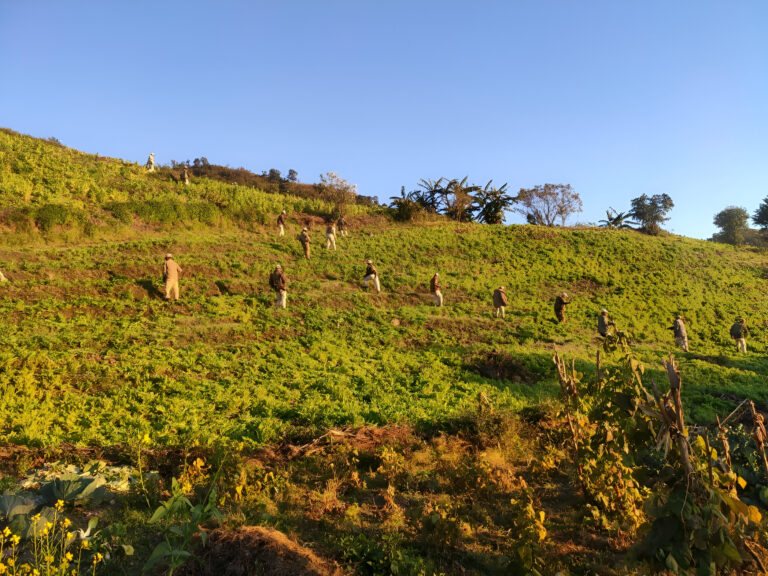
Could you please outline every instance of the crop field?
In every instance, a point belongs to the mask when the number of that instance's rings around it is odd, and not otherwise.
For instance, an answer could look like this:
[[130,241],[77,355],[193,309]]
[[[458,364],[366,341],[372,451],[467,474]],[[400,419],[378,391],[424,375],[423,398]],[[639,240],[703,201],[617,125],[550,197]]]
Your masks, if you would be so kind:
[[[768,410],[768,313],[763,301],[768,281],[765,252],[673,236],[647,237],[638,232],[450,223],[436,219],[414,224],[393,224],[381,210],[352,207],[350,237],[338,237],[336,251],[325,250],[321,216],[331,208],[317,199],[288,198],[205,181],[183,190],[133,166],[96,159],[49,143],[0,131],[0,195],[5,203],[0,238],[0,268],[9,281],[0,285],[0,435],[3,475],[0,514],[13,529],[2,538],[8,551],[12,532],[38,542],[40,517],[50,522],[48,541],[64,517],[83,528],[98,518],[99,536],[87,548],[79,572],[210,574],[247,561],[239,573],[396,574],[611,574],[700,569],[701,564],[651,538],[665,521],[658,480],[672,468],[648,464],[658,459],[651,409],[639,410],[653,384],[667,393],[669,353],[674,353],[686,423],[704,431],[750,399],[759,412]],[[718,506],[731,506],[741,525],[711,532],[721,539],[708,559],[719,569],[758,563],[737,542],[736,532],[757,547],[767,544],[744,527],[760,524],[768,489],[746,427],[732,432],[733,469],[720,480],[734,492]],[[21,542],[14,558],[71,569],[64,527],[47,555]],[[166,251],[182,266],[180,301],[163,301],[161,267]],[[267,276],[279,262],[289,280],[287,310],[275,310]],[[605,307],[626,339],[611,346],[596,334],[597,313]],[[670,327],[677,313],[686,318],[691,352],[675,349]],[[728,329],[742,315],[750,330],[747,354],[738,354]],[[381,295],[361,288],[366,258],[372,258],[381,275]],[[502,284],[510,297],[505,319],[494,318],[490,294]],[[312,241],[312,261],[305,261],[296,235],[309,222]],[[435,308],[427,285],[439,271],[446,306]],[[552,359],[567,358],[567,372],[583,391],[575,398]],[[554,321],[554,296],[568,292],[567,323]],[[289,210],[288,233],[281,239],[271,224],[283,205]],[[279,548],[278,559],[244,558],[249,547]],[[706,474],[705,448],[691,441],[698,473]],[[618,397],[634,401],[631,418],[617,411]],[[43,172],[60,183],[39,194]],[[623,437],[624,451],[602,450]],[[621,496],[605,495],[613,485],[623,487]],[[135,194],[120,187],[133,180]]]

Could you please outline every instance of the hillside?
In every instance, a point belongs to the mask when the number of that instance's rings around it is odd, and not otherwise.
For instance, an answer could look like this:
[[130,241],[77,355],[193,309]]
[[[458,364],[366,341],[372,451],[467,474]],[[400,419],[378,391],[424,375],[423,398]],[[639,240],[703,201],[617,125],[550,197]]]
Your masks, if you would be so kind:
[[[78,462],[94,455],[142,468],[142,438],[151,464],[202,488],[215,470],[190,472],[194,457],[213,463],[225,452],[239,453],[241,468],[222,463],[231,516],[240,524],[263,523],[294,532],[357,573],[388,573],[398,552],[406,573],[430,572],[511,573],[508,544],[497,542],[510,526],[509,492],[529,494],[519,483],[538,442],[517,416],[538,421],[559,408],[560,384],[551,358],[556,351],[572,361],[584,380],[595,379],[598,309],[607,308],[619,327],[632,335],[634,355],[645,364],[644,381],[668,387],[662,361],[673,352],[684,381],[682,392],[687,418],[702,425],[724,417],[744,399],[754,400],[759,411],[768,410],[765,252],[672,236],[648,237],[635,232],[447,223],[393,224],[384,215],[362,207],[350,207],[351,236],[338,239],[338,251],[324,251],[320,217],[334,208],[319,201],[286,197],[205,180],[185,188],[118,160],[97,158],[42,141],[0,131],[1,270],[10,281],[0,285],[0,384],[3,390],[0,433],[11,478],[55,456]],[[564,513],[580,496],[569,493],[535,505],[554,506],[551,531],[558,542],[548,553],[557,565],[573,568],[596,554],[611,562],[628,555],[620,534],[598,548],[573,532],[579,521]],[[183,269],[179,303],[162,301],[160,272],[164,253],[171,251]],[[146,512],[108,512],[105,517],[132,526],[142,534],[144,554],[155,544]],[[289,279],[287,311],[275,310],[266,278],[278,262]],[[746,316],[751,333],[748,354],[738,355],[727,331],[738,316]],[[77,218],[36,227],[35,211],[46,205],[67,206]],[[669,326],[678,312],[687,319],[691,353],[676,350]],[[152,218],[196,203],[216,208],[212,218]],[[366,257],[373,259],[382,277],[381,295],[360,288]],[[510,301],[505,320],[492,317],[491,292],[505,285]],[[564,290],[571,296],[566,325],[554,322],[553,297]],[[305,223],[312,224],[313,257],[304,261],[296,235]],[[433,308],[427,282],[439,271],[447,305]],[[283,206],[289,211],[288,235],[278,239],[271,222]],[[505,440],[481,415],[486,404],[503,417]],[[452,502],[463,491],[472,495],[477,475],[489,474],[488,492]],[[605,352],[604,367],[620,370],[625,358]],[[147,495],[137,489],[126,507],[136,509]],[[381,571],[360,567],[381,552]],[[169,494],[160,487],[146,497],[155,504]],[[455,564],[445,564],[429,550],[442,550]],[[27,214],[30,225],[18,227],[19,214]],[[373,544],[382,533],[388,535],[382,549]],[[118,205],[129,207],[129,217],[119,217]],[[510,477],[503,482],[493,475],[498,468]],[[554,479],[572,491],[574,482]]]

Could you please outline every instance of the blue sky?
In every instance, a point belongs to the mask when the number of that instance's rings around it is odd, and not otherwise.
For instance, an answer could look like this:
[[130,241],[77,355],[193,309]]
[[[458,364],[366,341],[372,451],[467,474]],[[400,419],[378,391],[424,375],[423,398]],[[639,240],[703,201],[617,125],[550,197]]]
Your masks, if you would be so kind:
[[597,222],[609,206],[626,211],[636,195],[668,193],[676,204],[667,227],[675,233],[704,238],[714,233],[713,215],[728,205],[744,206],[751,214],[768,194],[768,3],[763,1],[431,0],[285,0],[281,2],[189,1],[76,2],[0,0],[0,125],[37,137],[56,137],[66,145],[88,152],[143,162],[151,151],[160,163],[205,156],[212,162],[256,171],[296,169],[301,181],[314,182],[322,172],[336,171],[364,193],[385,200],[427,178],[469,176],[470,182],[508,184],[511,191],[547,183],[570,183],[583,199],[584,211],[574,221]]

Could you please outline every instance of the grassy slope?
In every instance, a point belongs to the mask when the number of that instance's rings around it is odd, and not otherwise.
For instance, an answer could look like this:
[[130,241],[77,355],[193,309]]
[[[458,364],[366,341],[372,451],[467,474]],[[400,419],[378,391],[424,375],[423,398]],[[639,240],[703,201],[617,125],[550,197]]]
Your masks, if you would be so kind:
[[[162,444],[215,441],[218,437],[261,444],[283,434],[306,435],[323,426],[404,421],[433,426],[474,405],[477,392],[484,391],[495,405],[514,409],[554,397],[557,391],[550,359],[556,349],[576,358],[579,369],[589,373],[598,344],[594,328],[597,309],[607,307],[619,325],[636,335],[638,352],[661,384],[660,361],[673,347],[669,326],[677,310],[688,318],[692,353],[679,355],[691,417],[702,421],[727,412],[742,395],[766,404],[765,315],[760,306],[764,284],[761,252],[677,237],[649,238],[638,233],[471,225],[458,230],[453,224],[396,225],[359,216],[350,239],[340,239],[337,253],[321,250],[321,230],[314,229],[314,259],[310,265],[301,259],[294,229],[280,242],[269,228],[210,227],[193,230],[104,226],[102,242],[86,238],[67,241],[8,233],[0,261],[11,283],[0,287],[0,380],[4,388],[2,440],[25,444],[79,443],[108,445],[128,441],[148,432]],[[182,199],[188,192],[120,162],[98,164],[94,158],[38,140],[0,132],[0,196],[6,203],[28,181],[32,202],[77,199],[95,212],[98,203],[82,190],[67,197],[58,184],[38,195],[44,184],[13,167],[24,157],[28,175],[44,173],[54,182],[91,182],[90,187],[118,191],[126,169],[137,188],[160,186]],[[181,303],[170,306],[158,300],[162,254],[171,249],[185,269]],[[515,381],[487,380],[473,368],[495,349],[509,353],[527,367]],[[291,282],[287,312],[273,312],[266,277],[276,261],[282,263]],[[727,334],[735,315],[746,315],[753,332],[749,354],[737,357]],[[383,295],[364,294],[358,286],[366,257],[374,258],[382,276]],[[510,304],[506,321],[491,318],[490,292],[501,283],[507,286]],[[447,305],[442,311],[431,307],[426,283],[435,270],[441,273]],[[553,323],[552,298],[563,289],[572,295],[566,326]],[[191,194],[220,189],[219,183],[199,182]],[[286,203],[281,197],[269,197],[264,211]]]

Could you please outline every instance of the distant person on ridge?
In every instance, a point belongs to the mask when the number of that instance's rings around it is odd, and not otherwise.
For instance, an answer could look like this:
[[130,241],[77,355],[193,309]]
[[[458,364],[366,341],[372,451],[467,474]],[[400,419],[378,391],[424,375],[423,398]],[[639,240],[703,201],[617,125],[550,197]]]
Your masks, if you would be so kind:
[[[601,336],[607,337],[610,332],[615,332],[615,322],[609,318],[608,313],[606,309],[601,309],[600,314],[598,317],[598,331]],[[613,330],[609,330],[609,327],[613,327]]]
[[279,234],[278,232],[279,237],[284,237],[285,235],[285,223],[286,211],[284,210],[283,209],[277,219],[278,229],[279,227]]
[[682,316],[678,313],[672,327],[670,327],[674,334],[677,346],[687,352],[689,351],[688,341],[686,328]]
[[155,169],[155,164],[154,153],[150,153],[150,154],[147,161],[145,166],[148,171],[153,172]]
[[566,323],[565,307],[571,302],[569,302],[567,293],[563,292],[555,298],[554,309],[555,315],[558,321],[562,323]]
[[163,266],[163,277],[165,284],[165,299],[170,301],[172,293],[175,301],[179,299],[179,275],[183,270],[173,259],[172,253],[166,254]]
[[336,250],[336,226],[333,222],[329,222],[326,228],[326,242],[325,249],[331,249]]
[[746,339],[748,332],[744,318],[740,318],[737,322],[733,324],[730,330],[730,336],[736,341],[737,347],[737,351],[747,353]]
[[304,227],[299,237],[299,241],[300,241],[303,247],[305,257],[309,262],[310,258],[310,245],[311,241],[308,232],[308,228]]
[[438,308],[443,306],[443,296],[441,292],[441,287],[439,281],[439,274],[436,272],[430,281],[430,291],[434,298],[435,304]]
[[349,235],[347,229],[348,225],[347,221],[343,215],[338,218],[337,222],[337,226],[338,230],[340,236],[345,237]]
[[277,309],[281,308],[285,310],[287,301],[287,279],[284,274],[281,265],[277,264],[274,271],[270,274],[269,281],[270,286],[276,293],[275,308]]
[[505,317],[505,308],[508,304],[508,302],[504,286],[501,286],[493,291],[493,303],[495,310],[495,318],[501,316],[503,320]]
[[377,293],[381,292],[380,282],[378,273],[375,267],[370,259],[367,259],[365,262],[367,266],[363,280],[363,287],[367,288],[372,281]]
[[183,169],[182,177],[184,185],[187,186],[189,185],[189,173],[188,166],[184,164]]

